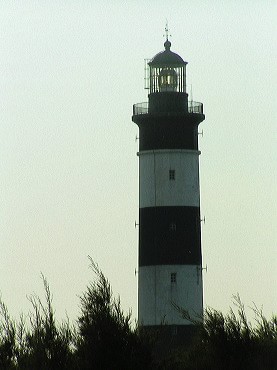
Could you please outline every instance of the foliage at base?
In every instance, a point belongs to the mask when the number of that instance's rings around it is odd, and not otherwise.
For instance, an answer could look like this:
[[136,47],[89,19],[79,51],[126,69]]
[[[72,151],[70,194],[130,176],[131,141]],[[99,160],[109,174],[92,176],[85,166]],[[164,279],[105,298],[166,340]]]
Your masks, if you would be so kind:
[[36,295],[28,297],[32,307],[32,313],[27,316],[22,316],[18,322],[12,319],[5,304],[0,299],[0,369],[5,370],[23,369],[28,370],[90,370],[149,370],[180,370],[223,370],[277,370],[277,316],[267,320],[261,311],[254,307],[254,311],[256,315],[256,325],[252,326],[247,319],[244,307],[238,295],[234,297],[234,302],[237,308],[237,314],[232,310],[225,316],[219,311],[210,308],[206,309],[202,318],[198,321],[192,320],[183,308],[174,306],[186,320],[191,320],[192,324],[197,325],[197,335],[188,347],[173,349],[166,354],[152,356],[155,352],[156,337],[143,328],[131,323],[131,312],[124,314],[119,298],[115,299],[109,282],[94,261],[90,258],[90,264],[95,277],[94,281],[89,284],[80,299],[81,303],[81,311],[76,325],[70,324],[68,319],[60,324],[56,322],[52,302],[52,297],[46,278],[42,276],[45,292],[45,303]]

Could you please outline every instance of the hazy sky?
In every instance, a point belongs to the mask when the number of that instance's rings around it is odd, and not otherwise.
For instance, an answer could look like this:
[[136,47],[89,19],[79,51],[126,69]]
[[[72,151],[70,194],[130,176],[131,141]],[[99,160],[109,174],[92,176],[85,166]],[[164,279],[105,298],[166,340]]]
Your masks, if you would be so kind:
[[150,58],[163,49],[164,20],[168,19],[173,50],[189,62],[187,70],[189,91],[192,83],[194,100],[203,102],[206,119],[199,128],[205,132],[200,139],[201,214],[207,219],[202,228],[203,265],[208,265],[208,272],[204,274],[204,300],[206,305],[226,311],[232,302],[232,295],[238,292],[247,306],[255,302],[268,315],[276,311],[277,295],[276,206],[276,35],[276,7],[273,1],[102,1],[68,0],[12,1],[2,0],[0,6],[0,206],[0,289],[2,298],[14,316],[31,308],[26,296],[34,292],[43,295],[41,272],[48,278],[54,298],[54,304],[58,318],[65,318],[65,311],[73,321],[79,313],[79,297],[92,277],[87,256],[92,256],[110,280],[115,294],[120,294],[124,308],[132,308],[135,319],[137,312],[137,279],[133,273],[137,266],[138,230],[133,227],[138,217],[138,143],[134,140],[139,131],[131,120],[132,104],[147,100],[147,92],[144,88],[144,58]]

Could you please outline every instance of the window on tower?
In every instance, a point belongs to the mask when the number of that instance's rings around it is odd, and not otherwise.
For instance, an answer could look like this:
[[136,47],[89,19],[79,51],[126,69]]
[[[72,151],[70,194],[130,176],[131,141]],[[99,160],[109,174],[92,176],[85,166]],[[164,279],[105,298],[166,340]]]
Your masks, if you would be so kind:
[[171,273],[171,283],[176,283],[177,281],[177,273]]
[[172,231],[176,231],[176,223],[174,223],[172,222],[169,226],[169,230]]
[[175,170],[170,169],[169,172],[169,180],[175,180]]

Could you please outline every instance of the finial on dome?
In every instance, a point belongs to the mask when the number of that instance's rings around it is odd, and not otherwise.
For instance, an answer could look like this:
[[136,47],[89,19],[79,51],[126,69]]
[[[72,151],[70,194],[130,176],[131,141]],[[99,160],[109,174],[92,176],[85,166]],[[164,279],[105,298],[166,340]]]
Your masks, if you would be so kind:
[[166,37],[166,40],[164,44],[165,50],[170,50],[171,44],[171,43],[168,39],[169,36],[172,36],[170,35],[169,34],[168,22],[166,19],[165,32],[164,37]]
[[163,35],[167,38],[165,39],[168,40],[169,33],[168,22],[166,19],[165,31],[165,35]]
[[164,44],[165,50],[169,51],[171,46],[171,42],[167,39]]

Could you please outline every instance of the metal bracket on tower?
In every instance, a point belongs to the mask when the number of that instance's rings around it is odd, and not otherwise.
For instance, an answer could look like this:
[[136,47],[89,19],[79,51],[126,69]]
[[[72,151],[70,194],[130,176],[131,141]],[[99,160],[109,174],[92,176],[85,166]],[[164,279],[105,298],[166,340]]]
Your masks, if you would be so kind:
[[136,143],[139,139],[139,138],[136,134],[135,141]]
[[135,224],[135,227],[136,229],[138,225],[139,227],[139,223],[137,223],[136,220],[134,226]]
[[206,268],[202,267],[202,271],[204,271],[205,270],[207,274],[207,263],[205,267]]
[[203,222],[205,225],[205,215],[203,219],[200,219],[200,222]]
[[134,272],[135,274],[135,276],[140,272],[135,268]]
[[198,135],[201,135],[203,139],[203,128],[201,132],[198,132]]

